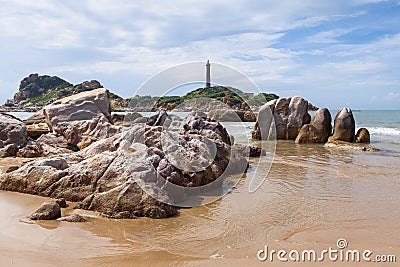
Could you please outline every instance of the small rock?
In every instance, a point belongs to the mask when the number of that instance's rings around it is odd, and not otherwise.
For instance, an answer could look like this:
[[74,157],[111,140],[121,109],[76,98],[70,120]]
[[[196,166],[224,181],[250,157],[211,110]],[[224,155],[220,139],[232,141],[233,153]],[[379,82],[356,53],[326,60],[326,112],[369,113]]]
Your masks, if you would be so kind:
[[0,158],[11,157],[16,156],[18,149],[17,145],[13,144],[8,144],[10,145],[6,145],[4,148],[0,148]]
[[58,221],[71,222],[75,223],[80,222],[87,222],[87,220],[85,218],[78,214],[72,214],[72,215],[64,217],[57,219]]
[[32,220],[54,220],[61,217],[61,211],[60,206],[56,201],[52,200],[51,201],[47,201],[42,204],[29,218]]
[[365,128],[360,128],[357,132],[355,139],[356,143],[370,143],[370,135],[369,131]]

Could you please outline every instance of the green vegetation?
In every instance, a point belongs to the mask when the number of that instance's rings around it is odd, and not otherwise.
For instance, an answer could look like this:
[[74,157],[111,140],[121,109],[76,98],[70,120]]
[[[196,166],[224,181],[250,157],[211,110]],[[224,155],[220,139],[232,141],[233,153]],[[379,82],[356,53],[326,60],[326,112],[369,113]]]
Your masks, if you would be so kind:
[[165,96],[161,97],[143,96],[137,96],[127,99],[130,103],[130,107],[143,108],[166,108],[170,105],[175,106],[188,101],[200,98],[208,98],[223,102],[232,107],[235,107],[239,109],[245,109],[247,104],[251,106],[260,106],[273,99],[280,98],[275,94],[262,93],[255,95],[252,93],[246,93],[236,88],[220,86],[215,86],[208,88],[199,88],[192,91],[183,96]]

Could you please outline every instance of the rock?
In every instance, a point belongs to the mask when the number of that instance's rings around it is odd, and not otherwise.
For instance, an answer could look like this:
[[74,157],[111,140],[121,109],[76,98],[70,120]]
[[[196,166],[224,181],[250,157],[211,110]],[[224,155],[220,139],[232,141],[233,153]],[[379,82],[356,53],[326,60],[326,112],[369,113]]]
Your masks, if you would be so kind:
[[66,141],[63,136],[59,136],[52,134],[45,134],[39,137],[36,141],[36,145],[37,145],[40,152],[40,156],[43,157],[52,156],[61,154],[65,154],[74,152],[79,151],[79,148],[75,145],[71,144]]
[[316,143],[326,143],[331,133],[332,126],[331,125],[331,116],[329,110],[325,108],[321,108],[315,113],[311,120],[310,124],[303,125],[295,141],[297,143],[309,143],[307,144]]
[[122,125],[124,121],[125,117],[125,115],[121,114],[115,114],[115,113],[111,115],[112,123],[115,125]]
[[[261,140],[260,124],[265,124],[261,128],[265,131],[269,131],[272,121],[271,114],[273,117],[276,128],[276,136],[278,140],[295,140],[300,131],[301,127],[305,124],[310,123],[311,118],[308,112],[308,101],[300,97],[295,96],[290,98],[279,98],[279,99],[270,101],[260,108],[258,119],[253,129],[252,134],[253,138]],[[269,133],[265,133],[265,140],[269,135]]]
[[329,141],[323,146],[330,148],[338,148],[342,149],[353,150],[368,151],[375,152],[380,151],[379,149],[359,144],[342,141]]
[[78,94],[63,98],[43,108],[43,112],[46,118],[46,122],[51,130],[55,130],[60,123],[68,123],[76,121],[91,120],[100,117],[104,117],[104,120],[111,122],[110,105],[108,94],[108,90],[104,88],[101,88],[90,91],[86,91]]
[[8,144],[10,145],[6,145],[4,148],[0,148],[0,158],[11,157],[16,156],[18,151],[18,146],[14,144]]
[[331,134],[332,130],[332,122],[331,115],[328,109],[326,108],[321,108],[316,111],[316,112],[312,118],[310,124],[315,127],[318,132],[318,138],[317,143],[323,143],[327,142],[328,139]]
[[355,139],[356,143],[370,143],[370,135],[369,131],[365,128],[360,128],[357,132]]
[[87,220],[85,218],[78,214],[72,214],[72,215],[64,217],[60,217],[62,218],[57,219],[58,221],[71,222],[75,223],[82,222],[87,222]]
[[69,144],[76,146],[80,149],[82,149],[88,146],[92,143],[101,139],[104,139],[120,133],[122,130],[121,126],[116,126],[109,123],[107,119],[103,116],[99,116],[90,120],[82,120],[67,122],[58,123],[55,129],[55,133],[62,135],[66,139]]
[[131,112],[124,116],[123,123],[124,126],[131,126],[133,122],[134,123],[145,123],[147,122],[147,118],[143,117],[142,115],[137,112]]
[[[55,198],[63,198],[68,201],[79,202],[77,208],[98,211],[110,218],[133,218],[143,216],[154,218],[163,218],[178,215],[178,209],[172,205],[174,201],[186,199],[185,191],[172,192],[168,189],[170,184],[175,184],[185,188],[207,185],[221,176],[224,172],[237,171],[242,174],[245,168],[237,170],[240,165],[247,166],[247,161],[241,154],[231,151],[229,135],[224,127],[218,123],[206,122],[201,118],[190,116],[184,120],[179,120],[167,114],[159,114],[153,121],[156,125],[161,124],[165,126],[153,126],[142,124],[135,125],[125,131],[94,142],[77,152],[49,158],[39,159],[29,162],[12,172],[0,176],[0,189],[33,194]],[[185,162],[198,169],[192,171],[185,169]],[[172,154],[177,151],[177,155]]]
[[228,122],[254,122],[256,121],[256,117],[254,113],[250,111],[241,111],[225,108],[227,109],[218,109],[212,110],[209,112],[207,116],[207,120],[211,121]]
[[39,124],[35,124],[27,125],[27,133],[28,137],[35,139],[39,138],[42,135],[49,133],[50,131],[46,123],[41,123]]
[[45,201],[29,218],[32,220],[54,220],[61,217],[61,210],[59,204],[55,201]]
[[306,125],[303,125],[297,137],[296,138],[295,143],[304,144],[321,143],[319,142],[320,138],[320,134],[318,130],[312,125],[308,124],[304,124]]
[[351,109],[347,108],[342,108],[338,113],[335,118],[334,123],[334,130],[333,134],[329,139],[330,142],[335,141],[337,141],[354,142],[355,134],[355,122]]
[[0,148],[4,148],[8,145],[13,144],[19,147],[21,147],[25,145],[27,141],[27,132],[25,124],[21,121],[13,116],[8,114],[0,113]]
[[55,200],[59,205],[61,208],[67,208],[68,206],[64,198],[60,198]]
[[33,145],[28,145],[22,148],[17,152],[17,156],[20,157],[27,158],[31,158],[40,157],[41,155],[41,153],[39,147],[35,144],[31,144]]
[[[207,120],[211,121],[226,122],[240,122],[242,121],[238,113],[235,111],[231,109],[215,109],[217,110],[212,110],[208,113],[207,118]],[[242,118],[244,114],[244,112],[243,111]]]

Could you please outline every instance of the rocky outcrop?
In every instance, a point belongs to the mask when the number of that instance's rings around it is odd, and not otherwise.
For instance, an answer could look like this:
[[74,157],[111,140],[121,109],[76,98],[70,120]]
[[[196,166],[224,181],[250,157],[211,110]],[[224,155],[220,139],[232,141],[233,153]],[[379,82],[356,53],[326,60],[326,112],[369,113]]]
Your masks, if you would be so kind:
[[10,145],[6,145],[4,148],[0,148],[0,158],[12,157],[17,155],[18,150],[18,146],[14,144],[8,144]]
[[297,143],[326,143],[328,139],[331,134],[332,129],[331,122],[331,116],[329,110],[325,108],[320,108],[322,109],[318,109],[312,118],[310,124],[303,125],[295,141]]
[[355,142],[358,143],[370,143],[370,135],[369,131],[365,128],[360,128],[357,132],[355,138]]
[[78,152],[34,160],[0,177],[0,189],[38,195],[55,198],[61,198],[78,203],[79,208],[97,211],[109,217],[116,218],[133,218],[141,216],[147,216],[153,218],[163,218],[176,215],[179,211],[172,204],[181,199],[185,199],[185,192],[177,194],[172,192],[168,189],[169,184],[179,185],[183,188],[191,188],[209,184],[231,169],[236,172],[239,163],[247,166],[247,162],[242,155],[236,154],[232,165],[230,160],[232,154],[229,135],[224,127],[216,122],[207,122],[195,116],[190,116],[184,120],[176,118],[170,119],[168,114],[162,112],[151,120],[153,125],[137,124],[122,133],[113,134],[109,138],[103,137]]
[[48,125],[51,130],[56,130],[59,124],[64,123],[70,123],[76,121],[91,120],[97,117],[102,117],[109,122],[111,122],[110,105],[108,94],[108,90],[104,88],[84,92],[61,99],[43,108],[43,112],[45,116]]
[[333,135],[329,138],[329,142],[336,141],[338,141],[353,142],[355,138],[355,122],[351,109],[347,108],[342,108],[338,113],[335,118],[334,123],[334,128]]
[[21,121],[11,115],[0,113],[0,149],[12,144],[18,146],[16,147],[21,147],[25,145],[27,141],[27,130],[25,124]]
[[57,201],[51,200],[52,201],[47,201],[42,204],[29,218],[32,220],[54,220],[61,217],[61,209]]
[[310,123],[311,117],[308,113],[308,101],[300,97],[295,96],[290,98],[280,98],[269,102],[262,107],[259,112],[258,119],[253,129],[252,134],[253,138],[258,139],[262,139],[260,128],[267,128],[263,126],[263,124],[271,126],[271,118],[270,113],[273,117],[275,126],[276,126],[276,136],[278,140],[295,140],[300,131],[301,127],[305,124]]

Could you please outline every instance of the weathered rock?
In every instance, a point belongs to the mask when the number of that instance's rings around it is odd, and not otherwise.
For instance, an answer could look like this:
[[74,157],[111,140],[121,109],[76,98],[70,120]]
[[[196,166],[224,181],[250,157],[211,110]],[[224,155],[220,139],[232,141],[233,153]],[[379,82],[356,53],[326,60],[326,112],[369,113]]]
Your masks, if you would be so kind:
[[[133,218],[141,216],[146,216],[154,218],[163,218],[176,215],[179,210],[175,207],[167,204],[186,197],[182,194],[171,194],[166,188],[168,180],[171,184],[179,185],[185,188],[206,185],[216,180],[224,171],[228,170],[232,154],[229,144],[230,140],[227,131],[218,123],[205,122],[203,119],[191,116],[185,120],[171,120],[169,128],[164,125],[171,119],[167,115],[162,117],[164,127],[141,124],[136,125],[121,134],[117,133],[108,138],[97,141],[80,151],[56,157],[35,160],[24,165],[12,172],[0,176],[0,189],[40,195],[55,198],[64,198],[69,201],[79,202],[77,207],[100,212],[109,217],[116,218]],[[232,171],[241,164],[247,166],[247,162],[238,152],[234,155]],[[199,168],[198,172],[180,169],[181,164],[186,160]],[[183,161],[173,165],[173,151],[185,151],[180,154]],[[160,124],[160,116],[156,116],[155,124]],[[211,155],[214,150],[215,154],[210,159],[205,155]],[[146,183],[146,192],[141,188]]]
[[17,155],[19,157],[27,158],[31,158],[40,157],[41,155],[39,147],[35,144],[30,144],[32,145],[28,145],[18,150]]
[[256,121],[256,117],[254,113],[250,111],[240,111],[226,108],[224,109],[218,109],[212,110],[208,113],[207,118],[207,120],[211,121],[226,122],[254,122]]
[[327,142],[328,139],[331,134],[332,130],[332,122],[331,115],[328,109],[326,108],[321,108],[316,111],[316,112],[312,118],[310,124],[316,128],[319,134],[318,138],[317,143],[323,143]]
[[52,131],[61,123],[69,123],[74,121],[91,120],[98,117],[104,117],[105,121],[111,122],[110,105],[108,94],[108,90],[104,88],[84,92],[61,99],[43,108],[43,112],[46,118],[46,121]]
[[370,135],[369,131],[365,128],[360,128],[357,132],[355,139],[356,143],[370,143]]
[[330,148],[336,148],[349,150],[353,150],[368,151],[375,152],[380,151],[379,149],[372,147],[367,146],[360,144],[347,142],[338,140],[339,141],[329,141],[323,146]]
[[329,139],[330,142],[335,141],[337,141],[354,142],[355,134],[355,122],[351,109],[347,108],[342,108],[338,113],[335,118],[334,123],[334,130],[333,134]]
[[59,221],[68,222],[76,223],[81,222],[87,222],[87,220],[85,218],[78,214],[73,214],[68,216],[67,216],[59,218],[60,219],[56,219]]
[[[308,112],[308,101],[300,97],[295,96],[290,98],[280,98],[276,100],[273,100],[265,104],[259,111],[258,119],[252,132],[253,139],[262,139],[261,132],[264,131],[268,131],[271,126],[271,121],[272,119],[270,115],[272,114],[276,128],[276,138],[279,140],[295,140],[300,131],[301,127],[305,124],[310,123],[311,118]],[[269,133],[265,133],[263,138],[266,139],[269,135]],[[261,126],[262,130],[260,132],[260,125],[264,124],[266,126]]]
[[19,147],[21,147],[25,145],[27,141],[27,132],[25,124],[21,121],[13,116],[8,114],[0,113],[0,148],[4,148],[8,145],[13,144]]
[[295,142],[300,144],[304,144],[319,143],[320,138],[320,134],[318,130],[312,125],[309,124],[305,124],[301,129],[297,137],[296,138]]
[[55,200],[59,205],[61,208],[67,208],[68,206],[64,198],[60,198]]
[[18,151],[18,146],[14,144],[9,144],[4,147],[5,148],[0,148],[0,158],[11,157],[16,156]]
[[325,108],[322,108],[317,110],[317,111],[312,118],[310,124],[303,125],[295,141],[297,143],[309,143],[307,144],[316,143],[326,143],[331,133],[332,128],[331,123],[331,116],[329,110]]
[[68,143],[78,147],[82,149],[88,146],[92,143],[101,139],[104,139],[120,133],[122,130],[121,126],[115,126],[111,124],[107,121],[104,116],[100,116],[89,120],[81,120],[77,121],[67,122],[58,123],[55,129],[55,132],[61,135],[66,139]]
[[32,220],[54,220],[61,217],[61,210],[59,204],[55,201],[45,201],[29,218]]
[[47,124],[45,123],[41,123],[39,124],[35,124],[27,125],[27,133],[28,137],[35,139],[39,138],[42,135],[49,133],[50,131]]
[[36,145],[37,145],[40,152],[40,156],[43,157],[52,156],[61,154],[65,154],[74,152],[79,151],[79,148],[75,145],[71,144],[66,141],[63,136],[59,136],[52,134],[45,134],[36,140]]

